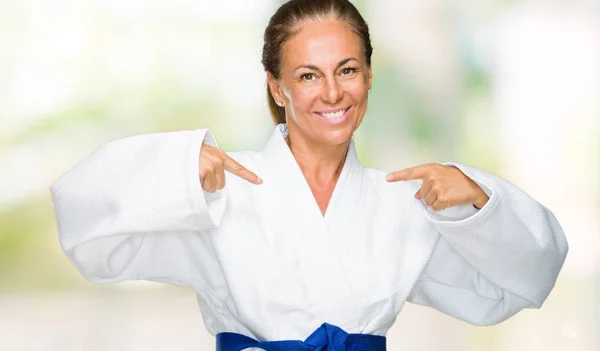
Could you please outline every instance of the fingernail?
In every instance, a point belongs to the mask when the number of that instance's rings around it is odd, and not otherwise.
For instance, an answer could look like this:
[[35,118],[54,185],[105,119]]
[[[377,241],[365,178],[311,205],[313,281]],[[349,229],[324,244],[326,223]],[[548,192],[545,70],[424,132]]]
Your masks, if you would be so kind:
[[388,174],[385,179],[388,181],[389,181],[393,180],[393,176],[392,174]]
[[263,180],[259,177],[257,177],[257,180],[258,184],[262,184],[263,182]]

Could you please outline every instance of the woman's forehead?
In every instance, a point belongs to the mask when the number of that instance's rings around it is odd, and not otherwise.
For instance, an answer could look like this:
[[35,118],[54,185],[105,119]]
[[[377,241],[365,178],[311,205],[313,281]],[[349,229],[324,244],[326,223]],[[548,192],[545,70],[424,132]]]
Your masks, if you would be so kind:
[[336,65],[341,61],[349,57],[353,57],[362,62],[364,56],[361,43],[359,36],[355,33],[345,24],[338,20],[328,19],[326,20],[317,20],[303,23],[297,33],[288,40],[284,47],[283,60],[282,64],[289,69],[295,69],[296,66],[308,64],[318,66],[323,66]]

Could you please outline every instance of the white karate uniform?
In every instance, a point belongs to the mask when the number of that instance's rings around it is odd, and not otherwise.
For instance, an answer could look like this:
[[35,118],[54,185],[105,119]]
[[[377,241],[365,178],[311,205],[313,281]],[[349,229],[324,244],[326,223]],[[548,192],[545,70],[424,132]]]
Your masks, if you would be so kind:
[[199,181],[199,151],[202,143],[218,146],[209,129],[138,135],[106,143],[58,179],[51,187],[62,249],[85,278],[94,283],[110,283],[128,280],[149,280],[189,286],[195,290],[206,327],[210,333],[235,332],[260,340],[303,340],[324,322],[339,326],[349,333],[385,335],[406,301],[432,307],[457,318],[476,325],[490,325],[505,320],[524,308],[540,308],[553,287],[569,247],[559,223],[551,212],[513,184],[483,170],[452,162],[443,164],[455,166],[480,185],[490,198],[480,211],[469,205],[456,206],[437,212],[413,197],[420,184],[406,181],[387,183],[384,172],[362,167],[351,142],[345,163],[324,217],[285,140],[287,125],[279,124],[261,152],[231,152],[227,154],[265,180],[257,186],[226,172],[226,188],[213,194],[204,192]]

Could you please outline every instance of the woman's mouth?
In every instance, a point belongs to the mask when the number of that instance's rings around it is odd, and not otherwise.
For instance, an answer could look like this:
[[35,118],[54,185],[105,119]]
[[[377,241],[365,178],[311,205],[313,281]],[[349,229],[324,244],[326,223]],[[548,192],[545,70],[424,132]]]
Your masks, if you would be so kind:
[[333,125],[342,123],[348,118],[351,107],[335,109],[321,112],[315,112],[319,117],[327,123]]

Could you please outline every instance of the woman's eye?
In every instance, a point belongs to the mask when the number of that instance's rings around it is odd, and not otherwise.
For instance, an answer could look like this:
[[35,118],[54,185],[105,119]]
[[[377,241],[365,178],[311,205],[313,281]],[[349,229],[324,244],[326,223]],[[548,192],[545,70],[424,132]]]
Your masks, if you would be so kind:
[[309,73],[301,75],[301,79],[306,81],[310,81],[315,79],[315,77],[313,73]]
[[355,72],[357,70],[353,68],[344,68],[343,70],[342,68],[341,74],[344,75],[349,75]]

